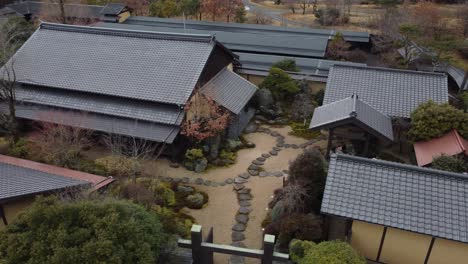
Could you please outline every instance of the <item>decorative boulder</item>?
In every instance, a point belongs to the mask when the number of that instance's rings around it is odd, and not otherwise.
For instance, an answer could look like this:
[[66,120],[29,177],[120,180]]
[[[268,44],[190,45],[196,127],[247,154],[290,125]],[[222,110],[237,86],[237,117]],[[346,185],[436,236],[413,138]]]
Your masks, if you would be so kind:
[[204,198],[202,194],[198,193],[193,193],[195,194],[188,195],[186,198],[186,206],[192,209],[201,209],[203,206],[204,202]]
[[208,165],[208,162],[206,158],[202,158],[204,159],[199,159],[194,162],[194,171],[198,173],[205,171]]
[[259,89],[256,93],[256,98],[259,108],[269,108],[273,105],[274,101],[271,91],[263,88],[264,89]]
[[230,151],[235,151],[242,147],[243,143],[238,139],[227,139],[225,145],[226,149]]
[[254,122],[250,122],[246,127],[244,130],[244,133],[252,133],[256,132],[256,131],[258,127],[258,125]]
[[177,187],[177,192],[185,196],[190,194],[194,192],[194,188],[189,186],[179,185]]
[[301,93],[296,95],[295,94],[294,100],[291,106],[290,117],[293,120],[300,120],[309,119],[312,117],[315,107],[312,100],[311,96],[305,93]]

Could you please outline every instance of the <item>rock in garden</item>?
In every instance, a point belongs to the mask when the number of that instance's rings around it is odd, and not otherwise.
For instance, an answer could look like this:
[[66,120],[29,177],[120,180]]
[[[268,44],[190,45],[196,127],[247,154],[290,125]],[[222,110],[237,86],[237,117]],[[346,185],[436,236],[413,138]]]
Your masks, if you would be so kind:
[[256,145],[255,144],[251,142],[247,142],[246,144],[245,142],[245,146],[248,148],[255,148]]
[[281,148],[279,147],[273,147],[273,150],[276,151],[281,151]]
[[202,208],[204,203],[204,199],[203,195],[199,193],[195,193],[188,196],[186,198],[187,207],[191,208],[192,209],[198,209]]
[[246,248],[246,245],[242,242],[239,241],[231,243],[231,245],[237,247]]
[[279,171],[275,171],[277,172],[273,172],[272,175],[276,177],[282,177],[283,175],[283,173]]
[[249,214],[251,211],[252,210],[246,207],[240,207],[238,211],[240,215],[241,214]]
[[251,162],[255,165],[260,165],[258,166],[264,165],[264,162],[258,161],[259,160],[255,160]]
[[248,173],[252,176],[257,176],[259,174],[258,170],[248,170]]
[[262,162],[264,162],[266,159],[263,157],[259,157],[255,160]]
[[243,184],[247,182],[248,181],[244,179],[239,177],[237,177],[234,179],[234,183],[239,184]]
[[289,144],[284,144],[285,149],[286,148],[290,148],[292,146]]
[[291,144],[291,148],[296,149],[300,148],[299,147],[299,146],[295,144]]
[[233,232],[234,231],[241,232],[245,231],[246,227],[245,224],[239,223],[238,223],[236,224],[232,227]]
[[178,183],[182,181],[182,179],[178,178],[173,178],[173,182]]
[[272,156],[277,156],[278,154],[278,152],[274,150],[273,150],[269,152]]
[[225,180],[225,183],[228,184],[232,184],[233,183],[233,179],[229,178]]
[[262,88],[257,90],[255,95],[255,99],[259,107],[268,108],[270,108],[274,103],[274,99],[272,93],[269,89]]
[[245,236],[242,232],[234,231],[233,230],[231,238],[232,238],[233,243],[234,242],[239,241],[241,241],[245,240]]
[[220,186],[225,186],[227,184],[224,182],[219,183]]
[[229,150],[234,151],[238,149],[242,146],[242,142],[240,140],[229,139],[225,141],[227,142],[226,143],[225,147]]
[[241,201],[240,200],[239,205],[245,207],[251,206],[251,202],[247,200],[243,200],[245,201]]
[[229,260],[228,264],[244,264],[245,262],[244,257],[240,256],[232,255]]
[[193,191],[194,193],[194,188],[189,186],[179,185],[177,187],[177,192],[181,193],[183,195],[188,195],[192,193]]
[[243,174],[239,174],[239,177],[246,179],[250,178],[250,175],[247,173],[241,173]]
[[204,183],[205,186],[210,186],[212,182],[210,180],[206,180]]
[[265,158],[267,158],[271,157],[271,155],[267,153],[263,153],[261,156]]
[[252,195],[250,194],[239,194],[238,200],[239,199],[240,201],[247,200],[252,200]]
[[250,188],[244,188],[240,190],[239,189],[238,194],[248,194],[252,191],[251,190]]
[[181,166],[177,163],[170,163],[170,167],[174,168],[178,168]]
[[260,166],[253,164],[252,164],[247,168],[250,170],[257,170],[261,167]]
[[212,182],[211,185],[213,187],[217,187],[220,185],[216,182]]
[[245,188],[246,187],[242,184],[235,184],[233,187],[233,188],[235,191],[239,191]]
[[249,220],[249,219],[248,215],[240,214],[238,214],[235,218],[236,222],[246,224]]
[[282,147],[285,145],[282,143],[277,143],[276,146],[278,147]]
[[289,172],[289,170],[285,169],[281,172],[288,174]]
[[258,125],[254,122],[250,122],[246,127],[244,130],[244,133],[252,133],[256,132],[256,131],[258,127]]
[[183,177],[182,180],[183,183],[189,183],[190,181],[191,180],[187,177]]
[[255,118],[255,119],[263,122],[267,121],[267,120],[264,116],[260,115],[256,115]]
[[265,177],[268,176],[268,173],[263,171],[259,173],[260,178],[261,177]]
[[204,181],[202,180],[204,179],[198,178],[195,180],[195,184],[200,185],[202,185]]
[[274,131],[270,133],[270,135],[276,137],[280,136],[280,134],[278,132]]
[[204,159],[200,159],[195,162],[195,164],[194,171],[198,173],[202,172],[207,169],[208,163],[206,158],[202,158]]

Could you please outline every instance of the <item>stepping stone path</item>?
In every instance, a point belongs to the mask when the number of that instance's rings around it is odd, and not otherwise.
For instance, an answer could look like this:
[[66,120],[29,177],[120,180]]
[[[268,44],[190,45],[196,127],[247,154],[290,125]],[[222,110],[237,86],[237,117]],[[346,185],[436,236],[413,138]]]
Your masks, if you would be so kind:
[[238,224],[235,224],[232,228],[233,231],[242,232],[243,232],[247,229],[246,228],[245,224],[240,223],[236,223]]
[[254,160],[253,162],[252,160],[252,164],[260,166],[264,165],[264,162],[258,160]]
[[238,214],[235,218],[236,222],[244,224],[248,224],[247,223],[249,219],[248,215],[242,214]]

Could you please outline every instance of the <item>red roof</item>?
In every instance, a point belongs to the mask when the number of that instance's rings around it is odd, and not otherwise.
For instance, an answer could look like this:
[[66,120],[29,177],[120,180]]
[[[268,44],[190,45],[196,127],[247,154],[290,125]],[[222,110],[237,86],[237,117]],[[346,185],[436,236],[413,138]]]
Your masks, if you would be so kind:
[[73,170],[41,163],[9,156],[0,155],[0,163],[4,163],[26,168],[47,173],[70,178],[83,181],[89,182],[93,185],[93,190],[97,190],[109,184],[115,180],[111,177],[105,177]]
[[459,134],[456,130],[453,130],[438,138],[427,141],[422,142],[418,142],[414,144],[414,148],[418,165],[419,166],[424,166],[432,163],[433,159],[442,155],[442,154],[450,156],[456,155],[461,153],[465,153],[465,155],[468,155],[468,141],[463,138]]

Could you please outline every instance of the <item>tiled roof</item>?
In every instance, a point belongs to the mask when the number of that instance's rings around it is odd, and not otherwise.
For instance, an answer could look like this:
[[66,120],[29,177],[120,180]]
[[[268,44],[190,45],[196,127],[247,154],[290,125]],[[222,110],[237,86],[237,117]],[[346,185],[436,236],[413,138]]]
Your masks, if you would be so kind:
[[100,12],[103,15],[117,15],[119,14],[125,9],[126,5],[121,3],[109,3],[105,5]]
[[44,87],[36,87],[24,86],[16,89],[16,98],[18,101],[42,105],[69,109],[128,118],[164,124],[176,125],[180,125],[184,117],[183,111],[175,105],[163,104],[109,96],[63,90]]
[[210,35],[173,34],[122,30],[51,24],[42,24],[39,28],[14,56],[16,74],[18,82],[34,85],[101,94],[141,100],[182,105],[188,100],[216,43]]
[[239,114],[252,97],[257,90],[256,86],[235,73],[225,68],[220,72],[201,88],[201,93],[211,98],[216,102],[236,114]]
[[[337,32],[336,30],[305,28],[292,28],[264,25],[241,23],[234,23],[212,22],[204,21],[186,20],[151,17],[133,16],[126,21],[126,24],[143,25],[147,25],[163,27],[169,27],[195,29],[201,30],[220,31],[235,33],[236,32],[256,34],[261,34],[275,36],[279,38],[285,38],[293,36],[311,37],[318,38],[333,38]],[[345,40],[353,42],[358,42],[369,43],[369,33],[365,32],[340,31],[343,35]]]
[[331,128],[349,124],[353,124],[368,131],[373,134],[391,141],[393,140],[393,131],[391,118],[376,110],[364,102],[360,100],[358,96],[353,95],[353,96],[329,104],[323,105],[315,109],[310,125],[310,129],[318,130],[325,128]]
[[[78,127],[91,130],[127,136],[171,144],[180,131],[179,126],[173,125],[167,125],[135,120],[136,119],[123,118],[100,114],[86,113],[58,108],[33,105],[17,105],[16,110],[17,117],[25,119],[54,123],[69,126]],[[6,111],[6,105],[0,105],[0,111]]]
[[432,163],[433,159],[442,155],[446,155],[451,156],[463,153],[468,156],[468,141],[459,135],[459,133],[455,130],[453,130],[438,138],[435,138],[428,141],[414,143],[414,147],[416,159],[419,166],[424,166]]
[[0,166],[7,164],[45,173],[47,173],[86,182],[91,183],[91,184],[95,190],[99,189],[109,184],[115,180],[111,177],[104,177],[92,174],[51,165],[32,161],[4,155],[0,155]]
[[0,201],[8,199],[11,199],[23,196],[39,194],[47,192],[53,192],[67,189],[82,188],[89,187],[91,183],[84,181],[60,176],[31,169],[0,162]]
[[383,113],[392,117],[402,117],[409,118],[412,111],[414,111],[420,104],[431,100],[437,103],[444,103],[448,102],[448,82],[446,74],[421,72],[372,67],[365,67],[345,65],[334,65],[331,68],[327,83],[323,104],[328,104],[345,98],[357,93],[360,99],[364,101],[374,108]]
[[434,236],[468,243],[468,181],[468,175],[453,173],[386,161],[336,154],[331,156],[321,210],[324,213],[401,229]]
[[185,29],[182,27],[165,27],[150,25],[108,23],[99,23],[97,27],[115,28],[158,32],[175,33],[206,34],[215,35],[216,39],[228,48],[234,52],[244,52],[270,54],[310,57],[324,57],[329,38],[320,37],[292,35],[287,37],[281,37],[274,35],[260,34],[241,32],[232,32],[201,29]]

